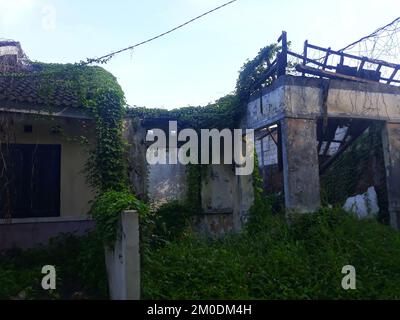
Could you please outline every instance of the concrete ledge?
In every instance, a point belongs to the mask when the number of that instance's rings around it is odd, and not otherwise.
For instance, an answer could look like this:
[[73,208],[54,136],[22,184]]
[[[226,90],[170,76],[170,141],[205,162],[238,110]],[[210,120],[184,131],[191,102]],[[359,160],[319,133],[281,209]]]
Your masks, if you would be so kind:
[[47,219],[14,219],[17,220],[26,220],[21,222],[22,221],[11,223],[0,223],[0,252],[14,248],[27,249],[33,248],[41,244],[47,244],[50,239],[58,236],[64,233],[72,233],[78,236],[83,235],[88,231],[93,230],[95,226],[95,221],[86,219],[79,220],[70,218],[70,220],[62,219],[57,220],[53,218],[48,221],[42,221]]
[[58,217],[36,218],[32,218],[10,219],[0,219],[0,225],[5,224],[22,224],[43,223],[49,223],[70,222],[90,221],[94,220],[89,216],[85,216],[83,217]]
[[322,88],[322,85],[329,83],[329,85],[332,89],[349,90],[360,91],[364,92],[365,91],[377,93],[381,93],[400,94],[400,87],[386,84],[381,82],[371,83],[363,83],[352,81],[341,80],[331,79],[322,79],[315,77],[306,77],[289,75],[282,76],[274,81],[271,85],[264,88],[262,90],[252,94],[250,97],[249,102],[259,99],[261,94],[263,96],[275,90],[280,87],[285,86],[297,86],[317,88]]

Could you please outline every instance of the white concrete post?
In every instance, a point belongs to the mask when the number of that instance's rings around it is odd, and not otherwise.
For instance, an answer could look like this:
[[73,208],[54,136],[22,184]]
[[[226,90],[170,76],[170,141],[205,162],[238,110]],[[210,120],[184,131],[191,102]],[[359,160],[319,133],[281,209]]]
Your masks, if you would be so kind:
[[140,266],[139,243],[139,221],[137,211],[126,211],[121,213],[118,226],[120,232],[121,238],[117,240],[113,250],[106,247],[105,250],[105,256],[109,288],[110,298],[112,300],[140,300]]

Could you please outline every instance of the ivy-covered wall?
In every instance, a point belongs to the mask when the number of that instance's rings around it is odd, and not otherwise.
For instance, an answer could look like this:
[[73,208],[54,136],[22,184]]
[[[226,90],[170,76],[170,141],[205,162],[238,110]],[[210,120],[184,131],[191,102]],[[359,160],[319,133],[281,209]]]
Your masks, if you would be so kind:
[[[129,118],[126,122],[124,137],[129,141],[128,163],[130,182],[135,193],[142,199],[146,199],[154,209],[164,203],[177,200],[184,204],[192,216],[192,227],[196,232],[217,235],[237,230],[242,227],[243,216],[247,214],[252,202],[252,188],[251,177],[236,177],[233,165],[189,165],[185,166],[181,164],[174,165],[164,164],[148,165],[146,158],[146,150],[149,143],[144,142],[147,130],[157,128],[157,124],[149,127],[137,118]],[[157,123],[157,118],[153,118],[154,122]],[[245,179],[249,183],[242,183]],[[146,118],[149,122],[152,118]]]

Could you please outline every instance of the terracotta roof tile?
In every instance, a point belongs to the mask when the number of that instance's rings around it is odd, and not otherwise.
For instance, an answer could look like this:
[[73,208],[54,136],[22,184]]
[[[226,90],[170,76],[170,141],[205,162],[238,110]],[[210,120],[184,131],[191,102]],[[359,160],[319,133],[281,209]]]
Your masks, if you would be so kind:
[[70,107],[79,107],[78,96],[60,79],[55,78],[51,85],[51,89],[44,79],[38,74],[10,75],[2,73],[4,74],[0,74],[0,101],[6,101],[26,103],[37,105],[43,105],[41,104]]

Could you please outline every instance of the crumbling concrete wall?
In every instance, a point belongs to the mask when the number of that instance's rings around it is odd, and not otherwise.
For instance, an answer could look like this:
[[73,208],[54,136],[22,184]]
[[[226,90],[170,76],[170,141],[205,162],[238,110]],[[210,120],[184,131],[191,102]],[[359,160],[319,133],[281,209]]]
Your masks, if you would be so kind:
[[[248,104],[245,127],[260,130],[277,123],[282,124],[282,142],[285,196],[286,207],[290,210],[303,212],[316,210],[319,204],[318,159],[316,147],[315,123],[317,119],[338,118],[378,120],[387,123],[386,129],[383,133],[385,144],[386,178],[387,182],[389,209],[392,227],[399,228],[400,205],[399,184],[400,177],[398,173],[399,162],[398,127],[400,123],[400,88],[380,83],[360,83],[349,81],[287,76],[283,76],[269,86],[254,94]],[[329,151],[329,156],[336,151],[337,145],[333,144]],[[336,134],[341,135],[345,134],[344,130]]]
[[135,194],[141,199],[149,202],[155,206],[159,206],[163,203],[173,200],[183,200],[186,195],[186,168],[180,164],[175,165],[163,164],[150,165],[147,161],[146,156],[147,148],[149,144],[146,140],[147,129],[144,127],[139,119],[135,118],[133,119],[127,119],[125,123],[124,137],[127,141],[129,146],[128,155],[128,165],[130,184]]
[[[210,235],[220,235],[240,230],[253,202],[253,195],[252,176],[235,176],[235,171],[233,165],[209,165],[206,172],[202,178],[201,187],[201,196],[203,213],[196,213],[193,222],[193,228],[198,232]],[[187,193],[187,167],[181,164],[161,164],[149,165],[146,158],[147,144],[145,140],[147,130],[138,119],[130,119],[126,121],[124,135],[129,144],[128,158],[130,177],[130,182],[134,191],[140,198],[150,202],[154,209],[164,203],[174,200],[185,201]]]
[[201,194],[202,208],[204,212],[195,216],[193,222],[193,226],[196,231],[204,234],[219,235],[234,231],[233,206],[233,185],[234,183],[232,166],[228,165],[209,165],[202,179]]
[[125,120],[123,135],[129,145],[127,157],[130,184],[136,196],[140,199],[146,201],[148,200],[148,167],[146,159],[146,129],[141,124],[140,120],[136,118]]
[[400,88],[379,83],[361,83],[339,80],[331,80],[288,76],[284,76],[275,81],[271,86],[264,88],[260,97],[260,93],[255,94],[248,103],[246,127],[257,129],[273,124],[285,117],[314,118],[326,115],[330,117],[361,118],[367,118],[373,120],[381,120],[400,123]]
[[236,176],[233,165],[210,165],[206,174],[202,182],[202,205],[204,213],[196,216],[194,220],[193,227],[197,232],[214,236],[221,236],[228,233],[240,231],[248,217],[249,212],[254,200],[253,183],[252,176]]
[[223,212],[224,213],[233,211],[233,192],[234,170],[231,165],[210,165],[202,180],[201,196],[202,200],[202,207],[205,213]]
[[[157,206],[170,201],[175,200],[183,201],[185,199],[187,191],[187,187],[186,166],[179,163],[174,165],[168,164],[164,164],[148,165],[148,181],[147,188],[149,201]],[[168,158],[168,150],[166,153]]]

